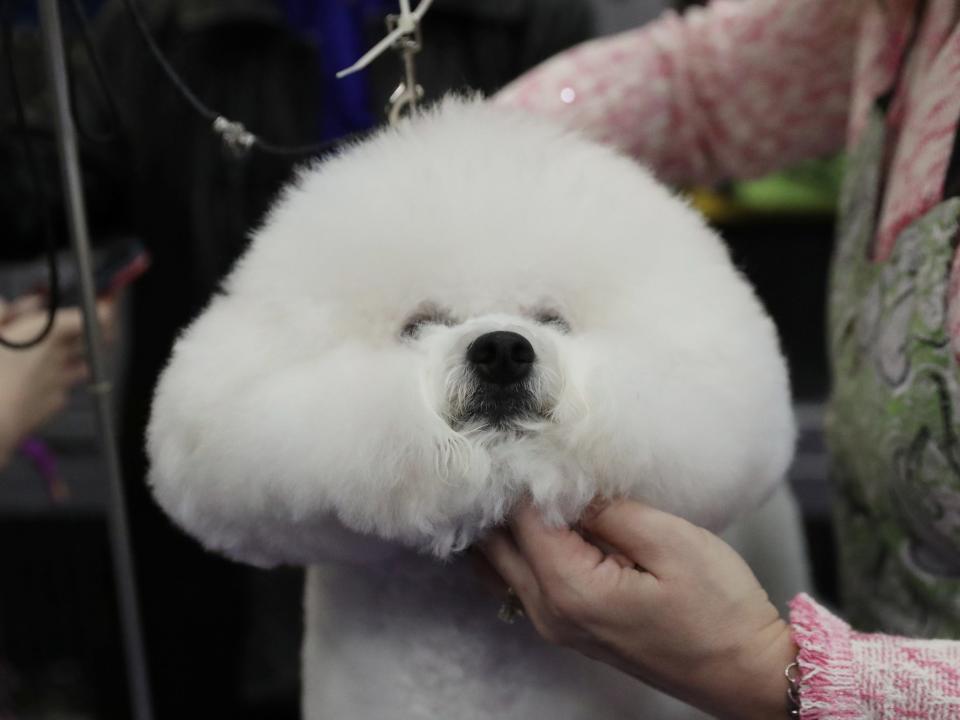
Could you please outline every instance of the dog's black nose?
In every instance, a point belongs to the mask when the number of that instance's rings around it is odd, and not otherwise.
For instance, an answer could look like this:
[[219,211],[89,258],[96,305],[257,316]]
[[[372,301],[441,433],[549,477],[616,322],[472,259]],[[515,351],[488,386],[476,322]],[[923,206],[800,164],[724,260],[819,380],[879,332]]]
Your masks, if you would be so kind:
[[468,347],[466,355],[468,361],[474,368],[480,378],[501,386],[511,385],[521,381],[528,376],[536,356],[531,343],[524,337],[518,333],[506,331],[498,331],[485,334],[479,337]]

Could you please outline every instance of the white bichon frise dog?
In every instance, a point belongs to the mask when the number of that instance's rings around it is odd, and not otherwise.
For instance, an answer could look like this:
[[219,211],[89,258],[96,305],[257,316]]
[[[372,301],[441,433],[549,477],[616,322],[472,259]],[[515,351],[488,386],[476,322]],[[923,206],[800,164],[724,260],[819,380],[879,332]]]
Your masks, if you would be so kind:
[[[574,134],[479,102],[448,100],[437,109],[366,141],[306,171],[287,189],[210,306],[181,336],[157,389],[148,436],[152,488],[167,513],[210,548],[263,567],[282,562],[308,565],[304,693],[306,716],[312,719],[635,718],[652,693],[614,671],[537,641],[528,627],[497,624],[495,606],[456,554],[506,518],[525,496],[556,522],[573,522],[596,495],[636,497],[716,530],[770,496],[791,459],[794,436],[787,375],[773,325],[720,241],[695,213],[630,160]],[[797,542],[778,520],[782,543]]]

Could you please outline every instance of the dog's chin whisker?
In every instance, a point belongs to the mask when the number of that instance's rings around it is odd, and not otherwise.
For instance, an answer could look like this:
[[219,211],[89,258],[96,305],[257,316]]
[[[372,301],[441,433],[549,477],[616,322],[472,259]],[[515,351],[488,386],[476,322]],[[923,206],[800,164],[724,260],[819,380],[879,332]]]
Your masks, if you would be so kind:
[[[461,426],[460,432],[464,437],[471,438],[481,435],[492,430],[491,424],[488,422],[481,422],[483,423],[465,424]],[[468,419],[465,423],[470,423]]]
[[466,475],[469,470],[471,450],[469,442],[463,437],[459,435],[452,435],[441,440],[438,444],[436,458],[436,469],[438,477],[449,484],[454,478]]
[[553,422],[562,423],[568,423],[580,420],[589,414],[590,408],[588,403],[581,393],[574,387],[565,387],[561,391],[550,413]]

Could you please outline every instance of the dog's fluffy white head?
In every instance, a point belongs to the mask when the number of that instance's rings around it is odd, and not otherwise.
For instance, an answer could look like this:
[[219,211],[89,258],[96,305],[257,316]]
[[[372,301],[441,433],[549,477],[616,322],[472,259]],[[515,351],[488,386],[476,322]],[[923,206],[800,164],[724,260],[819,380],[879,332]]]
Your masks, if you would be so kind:
[[573,520],[596,495],[637,497],[715,529],[764,497],[785,472],[794,442],[787,376],[772,324],[713,232],[693,212],[630,160],[569,132],[479,102],[451,101],[395,130],[388,130],[305,172],[286,190],[216,300],[181,338],[158,388],[148,442],[155,495],[173,516],[216,548],[265,563],[299,556],[287,546],[305,543],[331,511],[352,528],[448,555],[503,519],[525,494],[555,519]]

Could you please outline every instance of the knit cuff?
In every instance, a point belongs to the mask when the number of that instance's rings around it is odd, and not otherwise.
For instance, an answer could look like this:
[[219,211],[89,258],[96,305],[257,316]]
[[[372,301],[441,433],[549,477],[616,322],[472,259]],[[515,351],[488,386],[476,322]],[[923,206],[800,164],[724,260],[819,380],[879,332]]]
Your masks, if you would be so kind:
[[853,660],[852,643],[853,632],[848,624],[824,609],[805,593],[800,593],[790,603],[790,618],[794,641],[799,649],[797,661],[800,671],[801,720],[851,720],[863,718],[864,713]]

